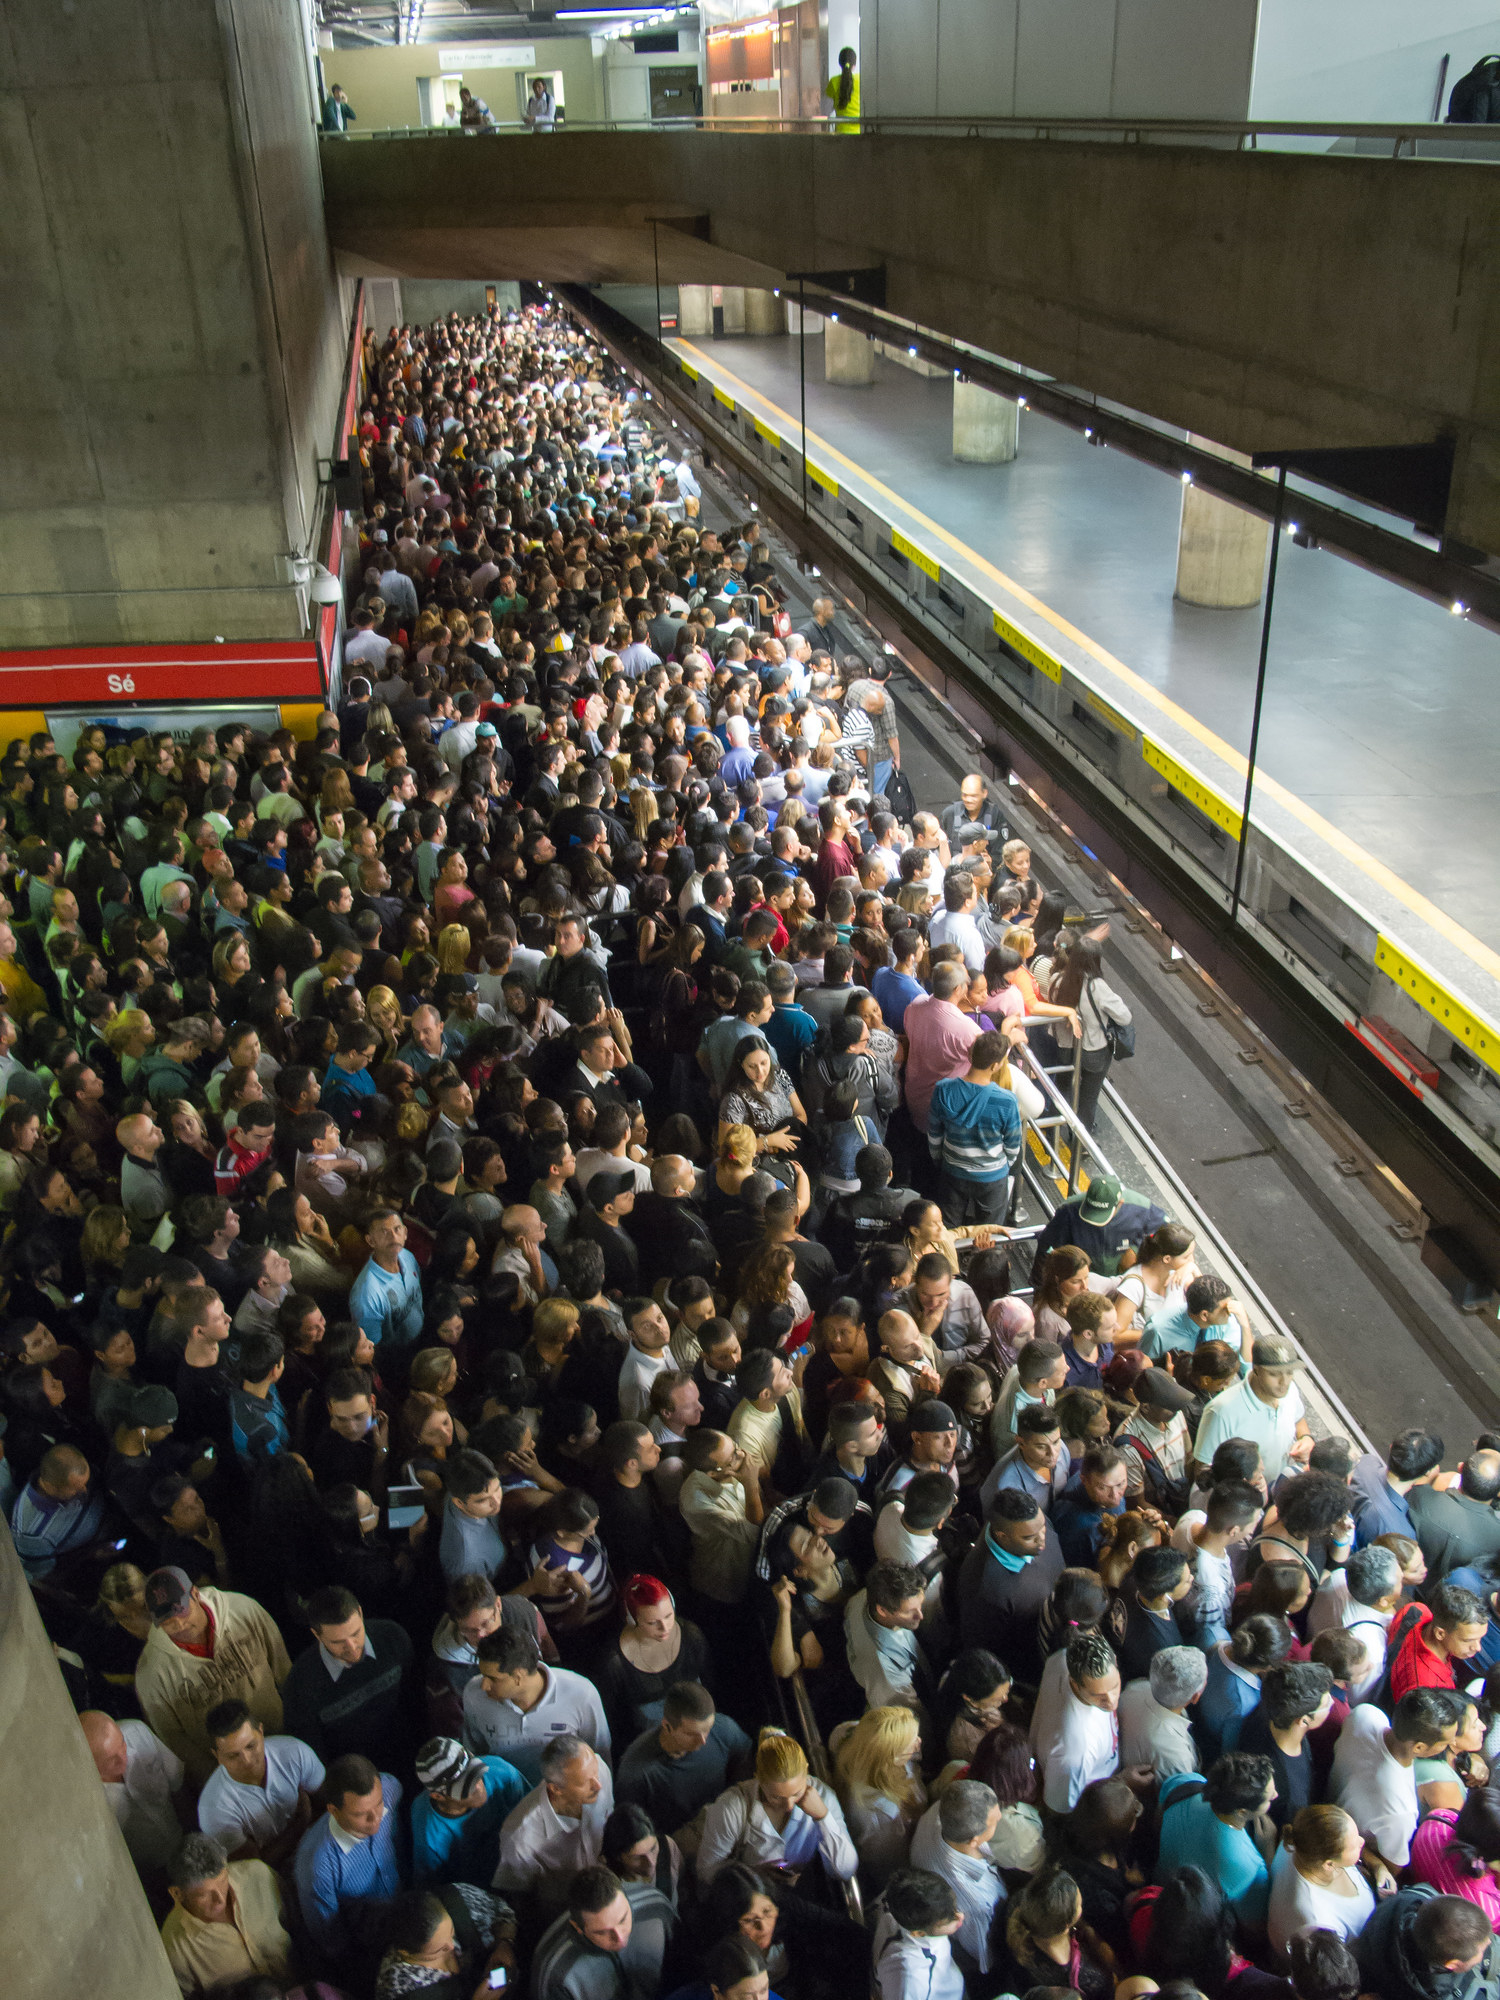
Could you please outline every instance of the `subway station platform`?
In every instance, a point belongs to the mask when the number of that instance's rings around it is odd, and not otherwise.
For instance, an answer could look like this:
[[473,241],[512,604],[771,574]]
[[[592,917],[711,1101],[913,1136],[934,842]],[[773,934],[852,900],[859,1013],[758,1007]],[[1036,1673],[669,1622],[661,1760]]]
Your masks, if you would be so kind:
[[[1491,975],[1500,939],[1500,770],[1500,723],[1495,708],[1500,646],[1494,635],[1328,552],[1300,547],[1285,534],[1280,551],[1259,754],[1260,773],[1341,835],[1354,875],[1391,876],[1475,941],[1475,954],[1450,930],[1458,959],[1472,955]],[[861,388],[826,384],[820,335],[807,340],[806,396],[810,451],[829,447],[883,499],[895,499],[916,533],[934,525],[990,570],[998,569],[1242,757],[1248,748],[1262,611],[1191,607],[1174,598],[1181,492],[1174,480],[1029,411],[1022,413],[1018,456],[1005,465],[963,465],[952,455],[952,384],[947,378],[924,378],[877,354],[874,384]],[[786,434],[797,435],[800,405],[798,340],[784,335],[670,342],[674,350],[777,411]],[[601,296],[651,331],[656,299],[647,288],[601,288]]]

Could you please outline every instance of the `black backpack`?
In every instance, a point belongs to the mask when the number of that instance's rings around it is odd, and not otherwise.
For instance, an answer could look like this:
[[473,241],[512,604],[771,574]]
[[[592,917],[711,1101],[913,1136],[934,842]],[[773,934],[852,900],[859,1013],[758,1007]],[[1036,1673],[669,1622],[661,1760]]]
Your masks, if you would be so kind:
[[1500,124],[1500,56],[1489,55],[1482,58],[1452,86],[1446,123]]

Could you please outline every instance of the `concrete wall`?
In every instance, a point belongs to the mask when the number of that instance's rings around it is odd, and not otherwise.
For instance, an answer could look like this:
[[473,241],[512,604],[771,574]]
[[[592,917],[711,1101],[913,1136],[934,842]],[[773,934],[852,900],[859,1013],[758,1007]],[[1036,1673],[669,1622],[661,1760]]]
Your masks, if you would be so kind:
[[3,1936],[5,2000],[57,2000],[58,1995],[93,1996],[93,2000],[180,2000],[144,1894],[93,1765],[6,1528],[0,1524],[0,1821],[6,1828]]
[[1258,0],[1029,0],[860,0],[862,109],[890,116],[1144,118],[1181,116],[1243,119],[1249,99]]
[[[440,281],[404,280],[400,288],[402,321],[422,325],[454,311],[466,314],[483,313],[486,309],[486,281]],[[516,281],[492,280],[496,290],[498,304],[502,310],[518,309],[520,304],[520,286]]]
[[302,630],[295,596],[278,578],[277,557],[304,542],[316,495],[315,456],[329,450],[345,344],[324,230],[302,11],[273,0],[0,0],[0,267],[6,274],[0,353],[11,392],[0,404],[0,530],[7,558],[0,572],[0,645],[294,636]]
[[1442,116],[1452,84],[1482,56],[1500,50],[1500,12],[1492,0],[1423,0],[1419,7],[1406,0],[1261,0],[1250,116],[1270,121],[1394,122],[1429,118],[1443,55],[1451,58],[1443,91]]
[[[346,49],[322,52],[327,84],[342,83],[357,115],[356,130],[367,131],[421,125],[417,83],[418,77],[460,73],[439,63],[439,45],[428,43],[386,48]],[[534,38],[537,70],[562,72],[567,119],[590,121],[604,116],[600,59],[595,56],[590,38],[582,36]],[[461,70],[465,84],[488,103],[496,120],[502,124],[520,119],[515,69],[476,68]]]

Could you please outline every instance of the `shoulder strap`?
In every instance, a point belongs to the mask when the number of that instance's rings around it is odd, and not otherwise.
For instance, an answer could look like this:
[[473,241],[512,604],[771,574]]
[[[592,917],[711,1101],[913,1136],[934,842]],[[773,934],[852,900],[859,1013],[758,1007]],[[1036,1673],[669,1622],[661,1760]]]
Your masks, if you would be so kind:
[[464,1900],[454,1883],[444,1883],[436,1886],[435,1892],[453,1923],[457,1942],[466,1959],[482,1952],[482,1944],[478,1930]]
[[1167,1799],[1163,1802],[1162,1809],[1163,1815],[1179,1804],[1190,1799],[1206,1795],[1207,1789],[1206,1781],[1199,1780],[1193,1783],[1179,1788]]

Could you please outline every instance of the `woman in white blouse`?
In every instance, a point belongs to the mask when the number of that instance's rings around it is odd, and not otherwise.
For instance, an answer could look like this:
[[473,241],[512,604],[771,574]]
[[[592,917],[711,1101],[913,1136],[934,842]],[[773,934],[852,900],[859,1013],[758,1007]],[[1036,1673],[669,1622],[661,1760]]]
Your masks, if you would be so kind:
[[1375,1907],[1375,1892],[1358,1866],[1364,1842],[1353,1818],[1336,1805],[1322,1804],[1304,1807],[1290,1824],[1289,1841],[1278,1853],[1273,1864],[1267,1923],[1269,1940],[1279,1965],[1286,1966],[1288,1940],[1298,1932],[1311,1928],[1329,1929],[1342,1938],[1353,1938],[1363,1930]]
[[849,1881],[856,1872],[858,1856],[833,1789],[810,1776],[803,1747],[781,1730],[763,1729],[757,1748],[755,1776],[726,1790],[708,1807],[696,1860],[699,1884],[706,1888],[725,1864],[732,1860],[775,1868],[789,1884],[819,1859],[834,1878]]

